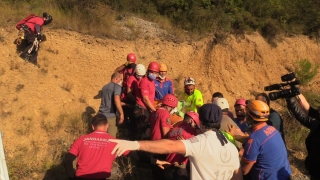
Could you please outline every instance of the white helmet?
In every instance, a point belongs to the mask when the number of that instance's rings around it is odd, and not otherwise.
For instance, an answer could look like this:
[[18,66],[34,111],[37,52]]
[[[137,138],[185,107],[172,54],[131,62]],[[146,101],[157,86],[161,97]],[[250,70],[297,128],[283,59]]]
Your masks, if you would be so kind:
[[137,64],[135,70],[137,75],[142,76],[146,74],[146,67],[142,64]]
[[221,108],[222,110],[225,109],[229,109],[229,105],[228,101],[224,98],[219,98],[217,99],[212,103],[215,104]]

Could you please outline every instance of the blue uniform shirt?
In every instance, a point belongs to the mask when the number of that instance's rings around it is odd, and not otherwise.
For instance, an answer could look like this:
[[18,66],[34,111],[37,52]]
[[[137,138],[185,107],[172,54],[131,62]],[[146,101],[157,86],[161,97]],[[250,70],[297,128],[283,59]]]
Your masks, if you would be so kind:
[[265,124],[261,124],[253,129],[253,131],[244,147],[244,152],[243,156],[246,160],[251,162],[255,162],[250,172],[252,179],[269,180],[284,180],[288,179],[292,172],[291,171],[288,159],[287,152],[285,145],[279,132],[272,126]]
[[155,100],[161,100],[165,95],[169,94],[173,94],[174,92],[173,86],[173,82],[169,79],[167,77],[163,83],[160,83],[159,79],[157,79],[153,82],[155,82],[156,91],[155,96]]

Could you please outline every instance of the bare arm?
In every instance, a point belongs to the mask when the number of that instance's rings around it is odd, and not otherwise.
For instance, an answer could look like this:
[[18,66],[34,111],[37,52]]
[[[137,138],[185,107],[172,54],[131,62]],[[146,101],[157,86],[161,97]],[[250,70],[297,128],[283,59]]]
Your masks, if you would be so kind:
[[152,111],[156,111],[155,107],[153,105],[149,99],[149,97],[147,96],[143,96],[143,101],[145,105],[146,103],[147,108],[151,110]]
[[243,174],[243,175],[247,175],[253,166],[255,162],[251,162],[246,160],[247,159],[242,158],[241,161],[241,167]]
[[163,140],[149,141],[139,141],[140,146],[140,150],[149,152],[154,153],[163,154],[176,153],[180,154],[185,155],[186,151],[186,149],[182,141],[178,140],[173,140],[161,139]]
[[166,127],[161,127],[161,132],[162,130],[163,137],[166,137],[167,134],[170,130],[170,128]]
[[120,116],[119,124],[121,124],[122,123],[124,119],[124,115],[122,107],[122,104],[120,99],[120,95],[115,95],[114,98],[115,103],[116,107],[119,112]]
[[121,65],[115,69],[115,72],[120,72],[124,70],[125,69],[125,65],[123,64]]
[[239,167],[238,169],[234,171],[233,176],[231,179],[232,180],[242,180],[243,179],[243,175],[241,170]]
[[299,95],[298,96],[299,102],[301,106],[306,113],[307,115],[309,113],[310,105],[307,101],[305,97],[301,94]]

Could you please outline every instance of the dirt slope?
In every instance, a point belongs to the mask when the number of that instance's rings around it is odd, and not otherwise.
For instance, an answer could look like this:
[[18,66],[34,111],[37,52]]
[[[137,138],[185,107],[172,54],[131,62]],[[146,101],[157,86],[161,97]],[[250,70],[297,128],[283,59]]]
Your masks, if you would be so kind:
[[[0,28],[0,34],[4,38],[0,43],[0,90],[1,94],[0,101],[0,129],[4,134],[3,139],[7,161],[12,161],[18,157],[31,164],[44,164],[45,168],[51,164],[47,161],[54,161],[55,157],[49,153],[52,146],[49,141],[53,136],[64,138],[70,133],[63,128],[68,125],[61,120],[61,115],[76,112],[84,112],[86,107],[91,107],[97,111],[101,100],[93,98],[104,84],[108,82],[113,71],[116,67],[125,62],[126,54],[133,51],[137,56],[137,62],[146,65],[152,61],[156,61],[167,64],[169,68],[169,77],[180,83],[178,89],[182,88],[183,77],[191,76],[195,78],[199,88],[203,93],[206,102],[210,101],[212,92],[221,91],[232,105],[238,97],[253,98],[252,93],[263,91],[263,87],[272,83],[279,83],[281,74],[287,73],[286,68],[292,67],[295,60],[307,58],[313,62],[319,63],[320,50],[319,45],[303,36],[298,36],[282,39],[277,48],[271,47],[257,32],[241,38],[230,36],[223,42],[216,45],[212,42],[215,37],[209,37],[200,41],[177,43],[170,42],[156,37],[140,38],[135,41],[103,39],[63,30],[44,29],[48,40],[42,43],[39,58],[40,68],[25,62],[18,57],[15,46],[12,42],[16,36],[16,30],[12,27]],[[43,172],[31,171],[33,179],[43,179]],[[319,89],[320,78],[316,77],[311,88]],[[69,147],[71,139],[61,142],[64,146]],[[57,127],[57,121],[63,127]]]

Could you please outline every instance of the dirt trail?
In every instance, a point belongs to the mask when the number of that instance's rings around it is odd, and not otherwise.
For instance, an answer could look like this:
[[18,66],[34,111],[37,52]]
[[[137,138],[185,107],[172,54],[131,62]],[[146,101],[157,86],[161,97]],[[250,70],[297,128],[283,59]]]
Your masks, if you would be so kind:
[[[2,95],[0,99],[0,110],[1,116],[0,131],[4,132],[3,141],[8,162],[16,157],[20,157],[26,161],[34,161],[46,163],[48,154],[48,149],[52,148],[49,142],[51,136],[56,136],[58,132],[62,137],[69,133],[65,131],[53,132],[43,127],[45,123],[53,124],[59,121],[59,116],[64,113],[79,112],[84,112],[86,107],[91,107],[97,111],[101,100],[93,98],[104,84],[108,82],[113,71],[116,67],[125,62],[126,54],[133,51],[137,56],[137,62],[146,65],[152,61],[156,61],[167,64],[169,68],[168,77],[179,83],[177,89],[181,89],[183,77],[191,76],[196,79],[197,86],[203,93],[205,102],[210,101],[212,92],[221,91],[232,105],[238,97],[253,98],[253,93],[263,91],[263,87],[272,83],[279,83],[281,75],[287,73],[286,68],[292,68],[294,60],[307,59],[319,64],[320,50],[319,45],[303,36],[298,36],[282,39],[277,48],[272,47],[257,33],[250,34],[241,39],[231,36],[220,44],[211,43],[212,37],[193,42],[174,43],[154,37],[142,38],[133,41],[96,38],[74,32],[62,30],[44,29],[48,40],[42,43],[38,59],[41,69],[20,59],[16,53],[15,46],[12,42],[16,36],[16,32],[13,27],[0,28],[0,34],[5,38],[0,44],[0,91]],[[320,79],[318,75],[310,88],[319,89]],[[44,175],[40,172],[34,172],[34,179],[41,179]],[[22,152],[34,152],[32,157],[24,157]]]

